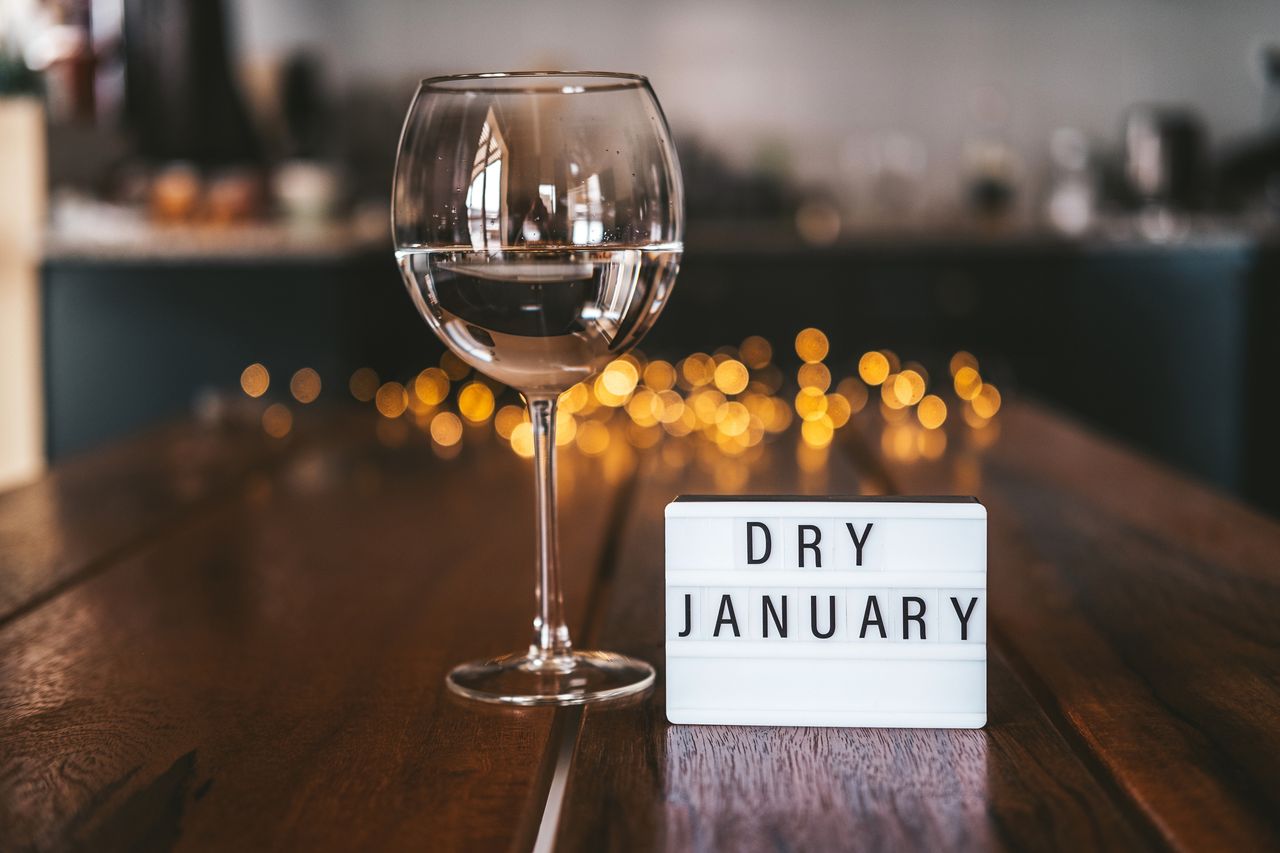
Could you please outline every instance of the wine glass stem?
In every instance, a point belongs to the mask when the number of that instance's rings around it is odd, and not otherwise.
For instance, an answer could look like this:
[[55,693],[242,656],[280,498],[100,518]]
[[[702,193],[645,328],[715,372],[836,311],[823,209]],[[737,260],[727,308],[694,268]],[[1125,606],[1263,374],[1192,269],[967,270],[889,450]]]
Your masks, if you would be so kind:
[[535,590],[537,609],[529,657],[540,660],[567,658],[572,648],[569,632],[564,620],[558,557],[557,516],[555,456],[556,450],[555,433],[557,397],[528,397],[528,406],[532,424],[536,519]]

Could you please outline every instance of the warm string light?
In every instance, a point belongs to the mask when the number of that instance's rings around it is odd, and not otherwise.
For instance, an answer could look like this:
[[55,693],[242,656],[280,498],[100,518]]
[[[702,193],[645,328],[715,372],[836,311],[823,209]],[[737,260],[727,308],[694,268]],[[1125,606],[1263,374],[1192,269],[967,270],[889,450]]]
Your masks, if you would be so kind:
[[305,366],[294,373],[290,382],[290,392],[294,399],[305,405],[314,402],[319,396],[322,386],[321,378],[316,370]]
[[453,412],[444,411],[438,413],[431,419],[429,429],[431,438],[435,443],[445,447],[450,447],[456,444],[462,439],[463,427],[461,420]]
[[[977,357],[959,350],[946,362],[950,382],[931,389],[930,371],[921,363],[902,360],[890,349],[867,350],[837,378],[838,362],[828,363],[830,340],[822,330],[810,327],[795,335],[794,350],[801,364],[791,375],[774,362],[775,347],[765,338],[751,335],[738,345],[691,353],[677,360],[649,359],[637,351],[610,361],[594,379],[576,384],[561,395],[557,411],[557,445],[604,461],[608,476],[615,478],[634,464],[633,453],[662,447],[660,458],[666,464],[732,464],[732,472],[715,471],[716,482],[736,482],[763,451],[763,445],[788,432],[796,424],[806,472],[822,468],[837,432],[860,418],[881,416],[881,450],[894,461],[938,460],[946,452],[949,421],[966,430],[967,446],[986,448],[999,437],[995,419],[1003,403],[1000,389],[983,377]],[[533,456],[532,424],[518,394],[475,372],[455,354],[446,351],[437,364],[424,369],[406,383],[382,379],[368,366],[352,372],[347,387],[355,400],[372,404],[379,414],[378,439],[389,448],[403,446],[415,425],[441,457],[450,458],[489,429],[521,457]],[[304,406],[318,399],[323,384],[319,372],[305,367],[292,374],[288,394]],[[275,438],[287,436],[294,427],[291,409],[277,401],[262,411],[262,430]],[[268,367],[254,362],[241,372],[241,388],[248,397],[262,398],[271,387]],[[795,384],[787,388],[786,376],[795,375]]]
[[389,381],[379,387],[375,396],[375,405],[379,413],[384,417],[393,419],[401,416],[408,407],[408,396],[404,388],[399,382]]
[[523,422],[529,422],[528,414],[524,407],[515,405],[505,405],[495,413],[494,422],[494,428],[497,435],[501,438],[509,441],[516,427]]
[[414,395],[424,404],[430,406],[436,406],[443,402],[448,396],[450,388],[450,381],[446,373],[440,367],[429,367],[420,372],[413,382]]
[[493,391],[485,384],[473,381],[462,387],[458,392],[457,405],[460,414],[473,424],[484,424],[493,413],[495,408],[495,399]]
[[380,383],[380,379],[377,373],[368,367],[356,369],[350,378],[349,387],[350,392],[355,399],[361,402],[369,402],[373,400]]
[[240,382],[243,392],[251,398],[258,398],[264,395],[269,388],[270,376],[265,366],[259,363],[252,363],[241,372]]

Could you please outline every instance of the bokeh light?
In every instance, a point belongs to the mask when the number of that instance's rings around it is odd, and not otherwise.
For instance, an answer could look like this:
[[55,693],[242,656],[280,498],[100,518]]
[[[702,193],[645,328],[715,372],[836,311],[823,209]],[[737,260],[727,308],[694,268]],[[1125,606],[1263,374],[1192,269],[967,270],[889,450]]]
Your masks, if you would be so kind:
[[715,423],[721,433],[726,436],[732,437],[741,435],[747,431],[750,424],[751,414],[741,402],[731,401],[722,404],[717,410],[715,417]]
[[469,421],[473,423],[483,423],[493,414],[495,406],[494,394],[488,386],[481,383],[473,381],[464,386],[459,392],[457,400],[459,413]]
[[638,383],[639,373],[634,363],[625,359],[616,359],[608,364],[599,377],[599,382],[607,392],[615,398],[624,398],[633,392]]
[[555,442],[559,448],[573,443],[576,436],[578,421],[573,414],[562,411],[557,411],[556,420]]
[[668,362],[661,360],[654,360],[645,367],[643,374],[643,382],[646,387],[655,392],[664,392],[674,388],[676,381],[676,372],[674,367]]
[[716,363],[712,358],[704,353],[693,353],[681,361],[680,366],[681,379],[686,389],[697,388],[712,383]]
[[610,391],[605,380],[604,373],[596,377],[592,387],[593,398],[601,405],[612,408],[624,406],[630,396],[624,395],[616,394]]
[[810,327],[803,330],[798,334],[795,340],[795,352],[805,362],[820,362],[827,356],[829,349],[829,342],[827,336],[819,329]]
[[680,438],[690,435],[699,425],[699,421],[692,407],[688,405],[683,405],[679,417],[672,421],[663,421],[663,429],[670,435]]
[[659,421],[656,410],[658,405],[658,399],[656,394],[647,388],[640,388],[631,398],[624,408],[635,424],[646,427],[656,425]]
[[817,448],[825,447],[831,443],[834,434],[834,430],[830,420],[824,416],[815,420],[806,420],[801,425],[801,436],[805,444]]
[[349,391],[356,400],[367,403],[374,399],[376,393],[380,383],[380,378],[375,371],[367,367],[363,367],[354,371],[349,381]]
[[741,360],[749,367],[753,369],[761,369],[767,366],[772,358],[772,346],[765,338],[753,335],[744,339],[739,348]]
[[749,373],[745,365],[739,361],[730,358],[717,365],[714,371],[713,380],[718,390],[727,395],[736,395],[745,390],[750,378]]
[[885,406],[892,410],[903,409],[907,404],[903,402],[896,392],[896,374],[890,374],[880,386],[881,399]]
[[[627,475],[649,449],[661,463],[702,465],[715,482],[750,483],[750,471],[782,434],[797,435],[797,459],[804,457],[805,489],[826,488],[825,473],[835,434],[868,408],[882,419],[881,448],[892,459],[905,462],[942,458],[949,438],[943,428],[957,405],[957,419],[969,427],[961,439],[966,448],[985,448],[997,439],[993,419],[1001,406],[1001,393],[977,373],[977,359],[963,350],[944,361],[952,380],[930,394],[929,373],[941,365],[907,360],[904,365],[890,349],[867,351],[858,360],[856,374],[836,375],[825,361],[831,343],[818,329],[805,329],[796,336],[796,352],[804,360],[792,378],[772,362],[773,348],[765,338],[751,335],[738,346],[722,346],[679,359],[645,358],[639,351],[617,357],[593,380],[575,384],[558,398],[555,442],[569,452],[599,459],[599,473],[607,479]],[[509,389],[475,372],[455,358],[444,357],[438,367],[427,367],[406,388],[391,380],[380,384],[376,372],[364,367],[352,374],[349,385],[355,398],[374,401],[378,413],[378,441],[390,448],[406,446],[415,426],[430,435],[433,452],[445,459],[457,456],[471,430],[492,420],[494,434],[523,458],[533,456],[533,430],[524,406],[502,402]],[[289,390],[300,403],[316,399],[321,377],[305,367],[294,374]],[[285,436],[293,427],[293,414],[283,405],[262,416],[264,431]],[[265,366],[251,364],[241,382],[246,391],[269,384]],[[400,417],[411,410],[413,419]]]
[[976,372],[979,370],[979,364],[977,359],[970,353],[961,349],[955,353],[949,361],[949,372],[952,377],[956,376],[961,368],[967,367]]
[[981,377],[975,368],[967,365],[961,365],[953,377],[953,387],[958,397],[963,400],[973,400],[979,393],[983,386]]
[[890,372],[890,365],[884,354],[877,351],[870,351],[863,354],[859,360],[858,371],[862,381],[871,386],[878,386],[885,382]]
[[792,408],[783,401],[776,398],[769,398],[769,413],[763,417],[765,429],[771,433],[778,434],[786,431],[793,422]]
[[429,367],[420,372],[414,381],[413,387],[415,396],[423,403],[429,406],[439,405],[447,398],[450,390],[450,381],[445,371],[437,367]]
[[914,405],[922,399],[926,390],[926,384],[920,373],[913,369],[906,369],[897,374],[892,385],[893,395],[903,407]]
[[835,429],[841,428],[847,424],[852,414],[852,409],[846,397],[840,393],[827,394],[827,403],[826,414]]
[[509,441],[514,452],[524,458],[532,458],[534,450],[532,423],[527,420],[518,424],[513,429]]
[[917,418],[921,425],[927,430],[936,430],[945,423],[947,416],[947,407],[944,401],[936,395],[930,394],[921,399],[916,412]]
[[408,407],[407,393],[401,384],[391,380],[378,388],[375,399],[375,405],[380,414],[388,418],[396,418],[401,416]]
[[963,407],[962,414],[964,420],[967,425],[974,430],[983,430],[988,426],[989,420],[976,412],[971,402],[969,402]]
[[513,431],[517,425],[528,420],[528,414],[524,407],[510,404],[500,408],[495,415],[494,420],[495,431],[503,440],[509,440]]
[[985,419],[992,419],[1000,409],[1002,401],[1000,391],[993,385],[985,383],[971,402],[973,409],[979,416]]
[[313,368],[303,367],[294,373],[290,382],[290,391],[295,400],[303,404],[309,404],[317,399],[321,391],[322,382],[320,376]]
[[824,364],[816,362],[802,364],[797,373],[797,382],[801,388],[811,387],[823,392],[829,389],[831,382],[831,372]]
[[674,390],[666,390],[657,394],[655,400],[655,412],[658,420],[665,425],[677,422],[683,417],[686,407],[682,397]]
[[904,364],[904,372],[909,370],[913,371],[921,377],[926,388],[930,383],[930,375],[927,369],[920,363],[916,361],[910,361]]
[[725,401],[724,395],[713,389],[704,389],[691,397],[692,408],[699,421],[703,424],[709,425],[714,424],[716,412]]
[[266,367],[260,363],[252,363],[242,371],[240,378],[240,384],[244,393],[250,397],[255,398],[261,397],[268,390],[270,382],[270,376]]
[[459,417],[451,412],[446,411],[437,413],[432,419],[430,425],[430,434],[433,441],[441,446],[449,447],[461,441],[463,433],[463,426]]
[[794,403],[796,412],[803,421],[813,421],[825,416],[828,404],[827,397],[823,392],[815,388],[801,388],[797,394]]
[[580,382],[575,384],[558,397],[558,408],[571,414],[575,414],[584,410],[587,406],[591,398],[591,393],[585,384]]

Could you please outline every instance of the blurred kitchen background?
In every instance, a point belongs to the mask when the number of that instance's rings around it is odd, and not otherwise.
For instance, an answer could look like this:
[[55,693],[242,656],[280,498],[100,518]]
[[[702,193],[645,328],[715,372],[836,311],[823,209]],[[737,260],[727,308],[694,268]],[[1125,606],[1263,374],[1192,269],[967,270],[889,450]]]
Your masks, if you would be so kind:
[[[436,2],[429,0],[0,0],[0,485],[17,483],[52,463],[168,418],[216,411],[235,395],[282,394],[267,431],[288,433],[282,414],[324,391],[321,402],[371,400],[392,379],[404,398],[377,405],[385,416],[446,403],[421,372],[443,353],[404,295],[389,248],[388,196],[399,125],[419,77],[442,73],[559,68],[638,71],[651,78],[679,143],[691,220],[676,297],[643,348],[691,394],[750,336],[757,361],[762,339],[787,369],[811,358],[791,345],[802,328],[823,330],[824,393],[843,375],[853,415],[880,396],[862,354],[883,349],[894,376],[912,359],[937,387],[954,387],[953,416],[978,397],[954,375],[972,359],[993,389],[1042,401],[1262,508],[1279,511],[1280,448],[1274,434],[1280,340],[1276,333],[1280,251],[1280,12],[1274,0],[1204,3],[1191,0],[793,0],[789,2]],[[668,422],[647,403],[632,419],[642,431]],[[792,395],[816,374],[787,390],[756,376],[761,395]],[[963,410],[976,429],[996,414],[989,397],[983,411]],[[899,410],[884,384],[881,415]]]

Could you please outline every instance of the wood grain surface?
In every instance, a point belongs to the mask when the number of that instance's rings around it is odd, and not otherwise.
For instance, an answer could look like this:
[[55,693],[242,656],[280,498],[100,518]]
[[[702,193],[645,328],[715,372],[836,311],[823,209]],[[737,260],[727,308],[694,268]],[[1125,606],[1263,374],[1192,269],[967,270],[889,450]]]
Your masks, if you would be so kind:
[[270,466],[272,461],[288,453],[294,443],[273,441],[255,427],[194,428],[189,422],[162,426],[96,453],[73,458],[30,486],[0,493],[0,623],[82,574],[105,565],[164,525],[176,523],[194,509],[228,494],[254,473]]
[[[527,647],[532,613],[530,478],[529,464],[491,445],[441,463],[423,445],[389,452],[376,444],[370,422],[366,441],[353,444],[314,441],[258,486],[135,549],[114,565],[0,629],[0,849],[502,849],[513,842],[538,779],[553,712],[549,710],[495,712],[456,702],[443,690],[443,674],[455,662]],[[592,523],[566,526],[562,535],[570,624],[581,624],[608,527]],[[564,510],[594,520],[607,515],[619,489],[598,471],[578,470]]]
[[390,447],[369,413],[306,413],[284,443],[247,431],[177,425],[65,465],[38,484],[0,496],[0,850],[529,850],[540,831],[564,850],[1093,849],[1277,849],[1280,808],[1280,526],[1034,406],[1008,404],[990,448],[957,430],[940,462],[904,462],[885,452],[875,427],[850,430],[820,459],[786,436],[754,463],[709,464],[675,452],[563,457],[566,604],[578,639],[662,663],[662,507],[680,491],[977,493],[988,506],[990,533],[989,727],[976,731],[673,726],[664,721],[662,686],[643,704],[576,711],[490,709],[456,701],[443,688],[443,674],[456,662],[524,647],[532,614],[530,464],[477,432],[456,458],[439,458],[418,432]]
[[941,461],[904,463],[880,456],[884,475],[899,491],[977,492],[989,510],[989,628],[1039,701],[1124,804],[1166,842],[1177,849],[1280,849],[1280,525],[1036,407],[1020,406],[1001,416],[999,441],[984,450],[962,440]]

